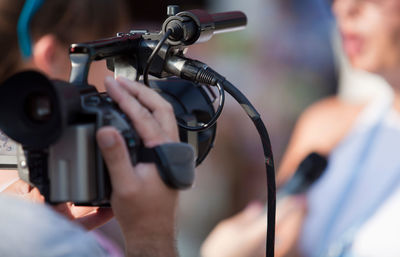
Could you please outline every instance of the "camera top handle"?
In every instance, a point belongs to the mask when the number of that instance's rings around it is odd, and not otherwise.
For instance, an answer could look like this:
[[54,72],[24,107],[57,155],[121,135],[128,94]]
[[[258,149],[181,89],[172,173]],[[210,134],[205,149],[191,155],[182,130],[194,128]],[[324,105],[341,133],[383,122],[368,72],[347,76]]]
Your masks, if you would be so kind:
[[168,6],[168,13],[169,17],[164,21],[161,32],[149,32],[146,30],[133,30],[128,33],[118,33],[116,37],[84,43],[76,44],[72,44],[70,48],[70,56],[72,67],[70,82],[77,85],[86,85],[88,72],[92,61],[107,59],[107,65],[109,69],[115,72],[115,76],[121,75],[128,76],[128,78],[138,80],[144,69],[146,62],[160,40],[169,29],[171,33],[165,43],[160,49],[150,68],[149,73],[154,76],[161,78],[169,77],[174,75],[164,71],[164,65],[168,58],[172,56],[184,56],[184,50],[188,45],[207,41],[215,34],[244,28],[247,23],[247,19],[245,14],[239,11],[211,14],[203,10],[195,10],[178,12],[178,6]]

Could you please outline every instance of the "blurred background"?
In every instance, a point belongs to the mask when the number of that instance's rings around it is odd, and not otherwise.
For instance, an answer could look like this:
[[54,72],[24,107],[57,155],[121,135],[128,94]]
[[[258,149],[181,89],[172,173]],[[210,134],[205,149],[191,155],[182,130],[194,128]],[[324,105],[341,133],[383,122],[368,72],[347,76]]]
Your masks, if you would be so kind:
[[[132,27],[136,29],[147,28],[159,29],[166,16],[166,7],[170,4],[179,4],[182,10],[199,8],[214,12],[241,10],[248,16],[248,27],[242,31],[216,35],[209,42],[189,47],[188,56],[201,60],[225,76],[243,92],[257,108],[270,134],[277,168],[297,118],[306,107],[317,100],[336,93],[338,81],[332,45],[332,17],[328,5],[321,0],[223,0],[147,1],[127,0],[130,8],[133,22]],[[195,187],[182,193],[179,215],[179,251],[184,257],[199,256],[198,252],[202,242],[210,231],[219,221],[232,215],[239,211],[252,201],[266,202],[266,181],[263,152],[256,129],[237,103],[227,96],[227,101],[218,125],[215,146],[207,158],[197,169]],[[103,229],[109,233],[115,233],[112,223]]]

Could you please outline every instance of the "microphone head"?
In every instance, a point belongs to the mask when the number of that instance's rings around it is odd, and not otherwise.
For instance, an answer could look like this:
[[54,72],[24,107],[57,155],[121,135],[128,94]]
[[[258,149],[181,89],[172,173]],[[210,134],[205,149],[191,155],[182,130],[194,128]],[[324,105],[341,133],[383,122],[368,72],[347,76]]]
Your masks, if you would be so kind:
[[301,162],[292,178],[286,183],[278,193],[278,198],[282,198],[289,195],[299,194],[304,192],[308,190],[313,183],[320,178],[326,168],[327,164],[327,158],[317,153],[314,152],[310,154]]
[[183,11],[171,16],[162,24],[162,32],[165,33],[171,29],[171,33],[167,42],[172,45],[183,45],[185,46],[197,43],[205,42],[211,39],[214,34],[235,31],[242,29],[244,29],[247,24],[247,17],[243,12],[237,11],[211,14],[204,10],[194,9],[195,10]]

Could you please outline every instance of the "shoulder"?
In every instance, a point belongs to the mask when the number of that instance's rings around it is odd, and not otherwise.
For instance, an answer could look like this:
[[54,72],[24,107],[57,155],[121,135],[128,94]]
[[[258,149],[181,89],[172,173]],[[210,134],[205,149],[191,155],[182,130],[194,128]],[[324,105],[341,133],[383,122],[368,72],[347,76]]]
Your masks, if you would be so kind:
[[346,135],[350,130],[354,122],[364,105],[358,105],[345,102],[336,97],[328,97],[313,104],[304,111],[298,120],[293,131],[288,147],[282,160],[279,173],[284,173],[283,178],[277,178],[281,182],[287,178],[291,172],[294,172],[300,162],[310,153],[315,152],[327,156]]
[[105,256],[104,251],[92,237],[84,230],[53,211],[47,206],[41,204],[33,203],[3,194],[0,197],[0,205],[8,207],[1,210],[0,215],[0,225],[2,228],[0,231],[0,237],[5,240],[0,241],[0,252],[2,256],[100,256]]
[[350,111],[354,111],[360,105],[355,105],[345,102],[341,100],[337,97],[330,97],[321,100],[315,103],[310,106],[303,112],[298,121],[298,124],[302,123],[302,124],[310,126],[310,125],[314,126],[318,124],[323,121],[330,123],[334,123],[336,118],[341,118],[345,115]]
[[335,146],[344,138],[351,128],[355,120],[362,109],[364,105],[356,105],[345,102],[336,97],[331,97],[322,100],[312,105],[304,111],[304,112],[300,117],[294,129],[293,139],[301,143],[303,147],[307,147],[311,151],[319,152],[323,154],[328,155]]

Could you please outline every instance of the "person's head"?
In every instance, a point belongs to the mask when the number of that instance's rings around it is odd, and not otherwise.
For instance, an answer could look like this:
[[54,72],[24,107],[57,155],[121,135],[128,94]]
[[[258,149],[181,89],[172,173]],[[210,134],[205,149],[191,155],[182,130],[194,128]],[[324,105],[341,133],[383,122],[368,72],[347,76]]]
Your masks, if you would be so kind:
[[342,36],[344,49],[352,65],[357,68],[380,74],[384,76],[390,76],[392,73],[400,71],[400,0],[333,0],[333,11],[337,19],[338,26]]
[[36,68],[40,70],[53,78],[67,79],[70,71],[70,66],[68,52],[68,47],[71,43],[92,40],[115,35],[120,29],[126,29],[122,26],[127,23],[127,15],[123,0],[45,0],[36,12],[35,12],[29,25],[30,35],[32,39],[32,54],[30,58],[22,58],[18,42],[17,25],[23,6],[30,0],[2,0],[0,3],[0,48],[2,51],[2,58],[0,58],[0,81],[19,70],[26,68]]
[[[124,5],[125,0],[45,0],[38,10],[34,14],[29,25],[29,33],[32,39],[32,55],[28,58],[23,58],[18,42],[17,24],[23,7],[29,0],[0,0],[0,47],[1,51],[0,66],[0,83],[9,76],[23,69],[37,69],[53,78],[67,80],[70,72],[70,63],[68,50],[71,43],[88,41],[113,36],[116,32],[128,30],[127,10]],[[102,63],[93,63],[89,75],[89,82],[102,90],[106,65]],[[12,182],[17,176],[16,172],[7,177],[0,171],[0,188]]]

